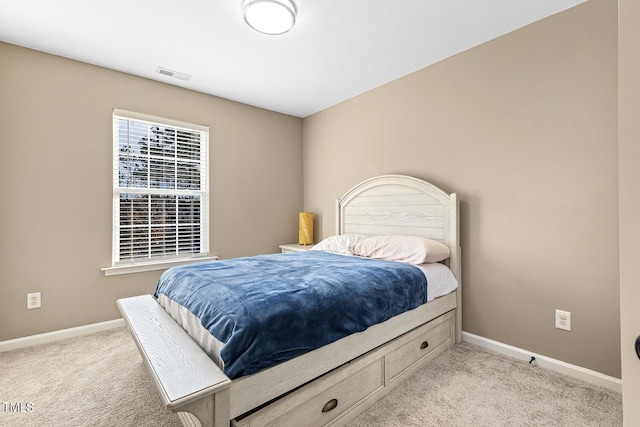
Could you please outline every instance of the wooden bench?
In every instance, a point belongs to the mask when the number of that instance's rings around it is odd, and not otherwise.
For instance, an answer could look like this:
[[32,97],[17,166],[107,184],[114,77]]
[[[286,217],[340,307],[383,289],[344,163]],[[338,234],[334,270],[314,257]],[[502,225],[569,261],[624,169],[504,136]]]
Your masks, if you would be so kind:
[[[166,407],[176,413],[188,413],[194,415],[203,427],[228,427],[230,418],[229,409],[229,388],[231,381],[223,372],[201,349],[155,300],[150,294],[117,300],[117,305],[129,327],[144,361],[152,375]],[[180,417],[185,423],[186,417]]]

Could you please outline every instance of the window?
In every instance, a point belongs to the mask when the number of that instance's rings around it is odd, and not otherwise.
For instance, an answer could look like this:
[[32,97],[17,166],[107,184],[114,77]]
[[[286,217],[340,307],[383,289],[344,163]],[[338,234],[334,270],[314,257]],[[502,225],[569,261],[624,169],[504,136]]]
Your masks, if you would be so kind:
[[113,116],[113,258],[112,267],[188,259],[208,255],[208,127],[196,125],[114,109]]

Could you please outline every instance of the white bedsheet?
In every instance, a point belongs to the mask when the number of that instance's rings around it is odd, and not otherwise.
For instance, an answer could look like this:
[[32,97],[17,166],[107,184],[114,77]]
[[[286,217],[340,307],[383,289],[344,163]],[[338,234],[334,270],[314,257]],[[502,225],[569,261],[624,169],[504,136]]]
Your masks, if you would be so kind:
[[458,283],[452,272],[446,265],[439,263],[432,263],[428,264],[421,264],[416,266],[424,273],[427,278],[427,301],[446,295],[457,289]]

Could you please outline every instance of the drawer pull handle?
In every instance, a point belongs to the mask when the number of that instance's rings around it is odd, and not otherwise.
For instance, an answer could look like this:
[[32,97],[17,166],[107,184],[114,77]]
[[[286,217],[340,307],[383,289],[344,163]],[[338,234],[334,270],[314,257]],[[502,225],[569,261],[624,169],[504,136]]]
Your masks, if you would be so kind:
[[421,349],[426,349],[429,345],[430,344],[426,341],[425,341],[421,343],[420,348]]
[[334,409],[338,406],[338,400],[336,399],[332,399],[326,403],[322,409],[322,412],[325,413],[330,411]]

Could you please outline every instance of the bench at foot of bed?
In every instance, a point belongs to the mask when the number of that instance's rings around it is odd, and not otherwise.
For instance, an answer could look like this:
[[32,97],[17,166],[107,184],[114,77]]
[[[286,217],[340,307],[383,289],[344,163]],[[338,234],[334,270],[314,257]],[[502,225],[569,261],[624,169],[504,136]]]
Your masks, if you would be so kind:
[[[150,294],[118,300],[118,307],[130,329],[131,333],[144,361],[152,375],[166,407],[175,412],[185,412],[195,415],[203,427],[229,427],[229,388],[231,381],[154,299]],[[190,417],[180,416],[184,420]]]

